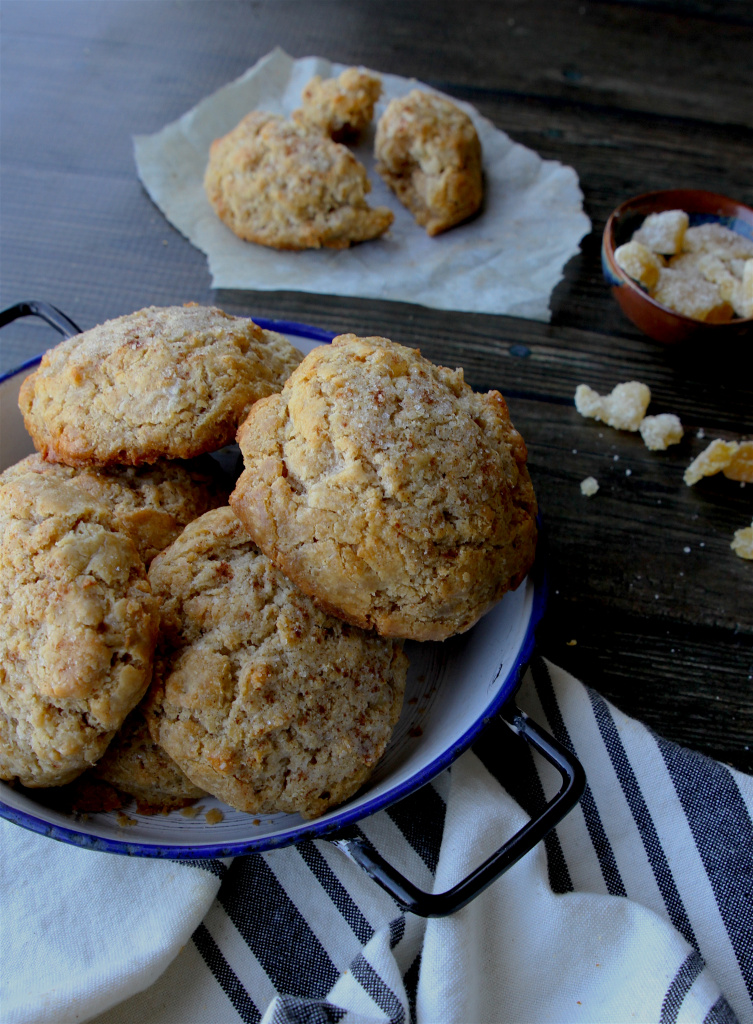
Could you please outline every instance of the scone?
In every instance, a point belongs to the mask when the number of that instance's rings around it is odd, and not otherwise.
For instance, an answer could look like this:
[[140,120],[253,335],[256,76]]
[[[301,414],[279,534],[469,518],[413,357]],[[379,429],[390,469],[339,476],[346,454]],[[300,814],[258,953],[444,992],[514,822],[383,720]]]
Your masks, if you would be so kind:
[[413,89],[408,95],[391,100],[377,124],[375,147],[378,172],[429,235],[434,236],[467,219],[480,208],[483,197],[483,184],[480,142],[471,118],[450,101],[429,92]]
[[437,641],[468,629],[508,590],[520,584],[534,560],[536,501],[526,465],[526,444],[510,422],[506,405],[500,393],[475,394],[464,381],[462,371],[435,366],[416,351],[382,338],[360,338],[350,334],[310,352],[279,394],[257,402],[237,434],[246,466],[229,501],[258,545],[272,561],[322,608],[363,628],[372,628],[387,636]]
[[374,107],[381,94],[381,78],[362,68],[351,67],[344,70],[338,77],[324,80],[318,74],[307,84],[302,93],[302,106],[293,112],[292,117],[297,123],[318,128],[337,142],[357,138],[373,119]]
[[364,632],[321,612],[258,550],[230,508],[210,511],[186,529],[173,545],[155,559],[150,568],[150,581],[161,603],[161,635],[154,676],[145,707],[152,735],[193,782],[237,809],[253,813],[297,812],[311,819],[353,794],[371,774],[389,739],[402,705],[407,663],[399,644]]
[[113,525],[111,512],[73,484],[30,474],[0,485],[0,779],[17,780],[28,787],[57,786],[71,781],[101,757],[118,728],[142,696],[149,682],[159,614],[142,563],[129,536]]
[[36,452],[10,467],[0,477],[0,486],[23,475],[34,474],[48,478],[71,482],[111,510],[115,522],[128,533],[147,567],[157,553],[170,545],[188,523],[210,509],[227,503],[228,492],[211,458],[188,462],[164,461],[140,467],[125,466],[77,468],[46,461]]
[[154,813],[183,807],[206,795],[205,791],[191,782],[162,748],[153,741],[141,708],[139,705],[128,717],[107,749],[104,756],[92,770],[89,777],[105,781],[121,792],[134,797],[137,802],[138,810],[143,813]]
[[232,441],[236,430],[254,400],[278,390],[303,356],[281,335],[264,331],[249,319],[231,316],[218,309],[193,305],[149,308],[109,321],[61,343],[44,355],[38,369],[23,381],[18,401],[26,426],[38,451],[48,460],[76,466],[153,463],[161,459],[187,459],[220,448]]
[[261,111],[255,111],[246,116],[230,133],[212,143],[204,184],[208,199],[220,219],[242,239],[278,249],[297,250],[325,247],[339,249],[377,237],[387,231],[394,218],[387,207],[371,208],[364,199],[371,187],[364,167],[347,148],[333,141],[321,132]]

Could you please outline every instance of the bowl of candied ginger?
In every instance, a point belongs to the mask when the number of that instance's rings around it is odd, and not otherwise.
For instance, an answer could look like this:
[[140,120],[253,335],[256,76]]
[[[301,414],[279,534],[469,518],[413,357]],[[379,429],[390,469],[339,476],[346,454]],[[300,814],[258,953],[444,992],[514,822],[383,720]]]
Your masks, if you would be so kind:
[[647,193],[627,200],[615,209],[605,225],[602,242],[602,265],[605,278],[625,315],[648,336],[665,343],[722,340],[753,336],[753,208],[722,195],[695,189],[675,189]]

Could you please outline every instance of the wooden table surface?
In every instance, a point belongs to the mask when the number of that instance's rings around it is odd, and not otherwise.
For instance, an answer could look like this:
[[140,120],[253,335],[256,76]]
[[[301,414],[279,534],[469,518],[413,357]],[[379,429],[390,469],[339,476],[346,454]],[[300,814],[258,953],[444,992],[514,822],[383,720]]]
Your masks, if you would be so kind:
[[[386,335],[450,366],[462,365],[474,388],[501,390],[529,447],[531,470],[545,525],[552,598],[540,636],[540,652],[667,737],[753,772],[753,566],[730,551],[732,533],[753,519],[753,489],[716,477],[688,489],[682,471],[711,437],[734,438],[751,430],[751,375],[743,353],[718,350],[693,355],[650,341],[623,317],[602,281],[599,256],[601,230],[612,207],[633,194],[674,186],[706,188],[753,205],[753,5],[742,0],[665,3],[522,0],[331,0],[92,2],[1,0],[0,308],[30,297],[53,302],[84,328],[150,304],[214,303],[231,312],[303,321],[338,331]],[[132,135],[156,132],[278,45],[294,56],[315,55],[420,79],[470,103],[518,142],[576,169],[593,229],[552,295],[550,324],[506,317],[438,311],[407,304],[295,292],[214,292],[204,256],[168,224],[140,186],[133,159]],[[664,453],[649,453],[639,436],[615,431],[579,417],[572,404],[576,384],[586,382],[601,392],[632,378],[652,387],[653,411],[677,412],[687,429],[683,442]],[[2,331],[0,373],[52,344],[48,327],[25,320]],[[579,482],[593,474],[602,487],[590,500],[580,495]]]

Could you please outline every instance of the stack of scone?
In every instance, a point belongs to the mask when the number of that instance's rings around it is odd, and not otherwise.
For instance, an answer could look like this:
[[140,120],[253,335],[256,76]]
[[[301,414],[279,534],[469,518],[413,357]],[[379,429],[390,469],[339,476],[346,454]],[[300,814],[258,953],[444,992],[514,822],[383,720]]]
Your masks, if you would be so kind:
[[[467,629],[530,569],[535,550],[535,499],[526,467],[526,450],[499,394],[475,395],[458,372],[432,365],[417,352],[383,339],[345,335],[303,357],[281,336],[215,309],[190,306],[144,310],[90,330],[52,349],[22,387],[19,404],[38,452],[0,475],[0,777],[30,787],[55,787],[82,780],[102,780],[137,799],[140,809],[170,809],[208,792],[234,808],[255,814],[285,812],[314,817],[351,796],[369,778],[400,715],[407,669],[402,639],[441,639]],[[229,501],[207,455],[232,441],[237,430],[245,465]]]
[[[288,119],[259,110],[250,112],[232,131],[212,143],[203,185],[210,203],[221,220],[241,239],[279,249],[343,248],[384,235],[395,219],[387,207],[370,208],[365,198],[371,187],[366,170],[344,143],[357,140],[371,123],[381,91],[381,79],[366,69],[348,68],[335,78],[324,80],[317,76],[303,89],[301,106]],[[417,88],[404,97],[391,100],[377,125],[375,148],[378,174],[432,237],[464,221],[479,210],[483,197],[481,146],[472,119],[449,100]]]

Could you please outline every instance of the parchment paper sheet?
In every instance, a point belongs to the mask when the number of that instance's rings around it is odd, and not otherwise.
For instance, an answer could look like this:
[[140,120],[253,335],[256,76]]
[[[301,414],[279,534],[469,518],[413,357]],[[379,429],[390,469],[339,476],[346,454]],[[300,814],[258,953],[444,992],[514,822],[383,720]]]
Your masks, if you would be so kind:
[[[353,151],[366,167],[372,186],[369,204],[390,206],[396,218],[387,236],[342,250],[279,251],[239,240],[217,217],[204,194],[203,177],[212,140],[229,132],[252,108],[288,115],[300,104],[301,90],[313,75],[336,76],[345,67],[316,56],[294,60],[277,48],[245,73],[154,135],[134,137],[137,173],[150,196],[172,224],[206,254],[214,288],[288,290],[405,301],[436,308],[510,315],[549,321],[549,299],[568,259],[578,252],[580,239],[591,230],[575,170],[558,162],[543,160],[533,151],[515,143],[470,105],[449,97],[472,117],[482,142],[486,194],[484,209],[474,220],[430,239],[373,169],[373,130]],[[389,100],[422,85],[413,80],[382,74],[383,95],[375,113],[375,122]]]

